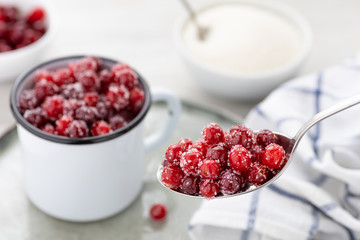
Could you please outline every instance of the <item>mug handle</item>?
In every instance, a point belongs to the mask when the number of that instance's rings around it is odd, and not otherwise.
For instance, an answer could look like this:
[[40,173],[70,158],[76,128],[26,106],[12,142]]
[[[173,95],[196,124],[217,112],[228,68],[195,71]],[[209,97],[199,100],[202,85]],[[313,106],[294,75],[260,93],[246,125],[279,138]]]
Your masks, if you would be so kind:
[[163,143],[169,139],[176,127],[179,121],[180,116],[182,109],[181,101],[173,92],[167,89],[163,88],[157,88],[151,90],[152,102],[165,102],[169,109],[169,117],[166,124],[159,130],[146,138],[144,142],[145,152],[149,152]]

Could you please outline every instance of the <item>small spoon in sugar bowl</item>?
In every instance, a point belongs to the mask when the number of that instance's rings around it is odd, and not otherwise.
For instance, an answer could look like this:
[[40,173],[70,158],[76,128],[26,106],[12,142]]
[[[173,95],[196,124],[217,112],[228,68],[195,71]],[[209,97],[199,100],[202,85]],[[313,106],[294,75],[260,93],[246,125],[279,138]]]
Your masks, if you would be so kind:
[[[225,195],[220,192],[214,198],[216,199],[221,198],[232,197],[241,195],[252,192],[268,185],[272,183],[279,178],[290,164],[295,151],[300,141],[310,128],[319,122],[331,116],[344,110],[354,106],[360,103],[360,95],[356,95],[340,102],[329,108],[318,113],[308,120],[298,131],[294,137],[289,137],[284,134],[280,133],[274,133],[277,137],[277,144],[281,146],[285,152],[285,164],[280,171],[275,174],[272,178],[260,185],[247,185],[239,191],[233,194]],[[162,181],[162,173],[164,168],[161,164],[157,171],[157,177],[159,182],[166,188],[179,194],[191,197],[200,199],[205,197],[201,195],[191,195],[172,189],[168,186]]]
[[191,20],[194,24],[198,34],[198,38],[202,41],[204,41],[209,31],[209,29],[205,27],[200,25],[198,21],[197,16],[195,12],[190,5],[187,0],[180,0],[180,1],[183,5],[187,11],[191,19]]

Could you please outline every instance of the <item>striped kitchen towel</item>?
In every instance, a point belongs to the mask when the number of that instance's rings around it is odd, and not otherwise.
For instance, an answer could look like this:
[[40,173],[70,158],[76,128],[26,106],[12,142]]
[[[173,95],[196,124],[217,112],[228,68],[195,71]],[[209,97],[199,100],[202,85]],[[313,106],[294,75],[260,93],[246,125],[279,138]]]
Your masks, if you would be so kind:
[[[301,141],[296,151],[291,164],[284,174],[274,183],[265,188],[246,195],[224,199],[204,201],[200,208],[195,212],[189,224],[189,234],[193,240],[244,240],[251,239],[260,240],[284,239],[295,240],[310,239],[341,240],[345,239],[356,240],[360,238],[360,106],[356,106],[323,121],[311,128]],[[297,131],[307,120],[318,112],[323,110],[346,98],[360,93],[360,55],[352,58],[342,65],[329,68],[317,74],[298,78],[284,84],[274,91],[262,102],[251,111],[245,121],[244,125],[256,130],[267,128],[293,137]]]

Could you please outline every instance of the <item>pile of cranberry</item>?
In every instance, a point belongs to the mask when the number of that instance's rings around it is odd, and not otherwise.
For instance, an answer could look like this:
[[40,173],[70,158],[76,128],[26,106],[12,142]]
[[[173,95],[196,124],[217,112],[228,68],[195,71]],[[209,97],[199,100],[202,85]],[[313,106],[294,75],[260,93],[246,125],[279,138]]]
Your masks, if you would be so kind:
[[221,195],[230,195],[247,190],[251,185],[260,186],[275,176],[287,162],[287,158],[283,147],[278,144],[277,136],[269,130],[262,130],[258,132],[254,132],[250,129],[244,126],[240,125],[233,126],[229,131],[224,132],[221,127],[214,123],[211,123],[202,130],[202,139],[193,142],[189,139],[185,138],[167,148],[165,155],[165,159],[162,164],[163,168],[161,179],[166,186],[174,190],[190,195],[201,195],[207,198],[211,198]]
[[6,52],[24,47],[36,41],[44,35],[46,31],[45,18],[45,11],[41,8],[37,8],[33,9],[30,13],[24,16],[21,15],[19,10],[17,7],[13,6],[0,5],[0,52]]
[[99,58],[93,57],[86,57],[70,64],[65,68],[61,68],[51,72],[45,69],[37,71],[34,76],[34,83],[32,88],[24,90],[19,97],[18,107],[24,118],[30,123],[48,133],[74,138],[80,138],[107,134],[126,125],[139,113],[143,106],[145,97],[144,92],[139,82],[137,74],[127,65],[123,63],[117,63],[110,69],[105,67]]

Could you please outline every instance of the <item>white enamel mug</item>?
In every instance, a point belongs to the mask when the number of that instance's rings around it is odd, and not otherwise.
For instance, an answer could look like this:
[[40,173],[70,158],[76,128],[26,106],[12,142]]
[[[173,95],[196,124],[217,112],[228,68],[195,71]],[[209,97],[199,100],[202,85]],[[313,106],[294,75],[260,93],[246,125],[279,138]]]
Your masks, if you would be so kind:
[[[143,184],[144,154],[165,141],[172,133],[179,119],[181,111],[181,103],[171,92],[164,90],[158,90],[150,93],[148,86],[139,73],[140,83],[145,93],[145,103],[139,114],[126,126],[107,135],[77,139],[48,134],[28,123],[22,116],[17,107],[17,102],[21,92],[32,85],[34,73],[37,69],[45,69],[52,70],[67,66],[67,64],[83,57],[84,56],[74,56],[53,60],[40,65],[19,76],[13,87],[11,95],[11,109],[17,121],[17,127],[20,144],[23,153],[25,176],[25,186],[26,194],[33,204],[46,213],[54,217],[65,220],[81,222],[100,220],[119,213],[133,202],[140,192]],[[144,139],[144,118],[148,111],[152,101],[161,101],[166,102],[169,108],[169,115],[168,122],[156,133]],[[117,62],[109,59],[102,58],[102,62],[107,66],[111,66]]]

